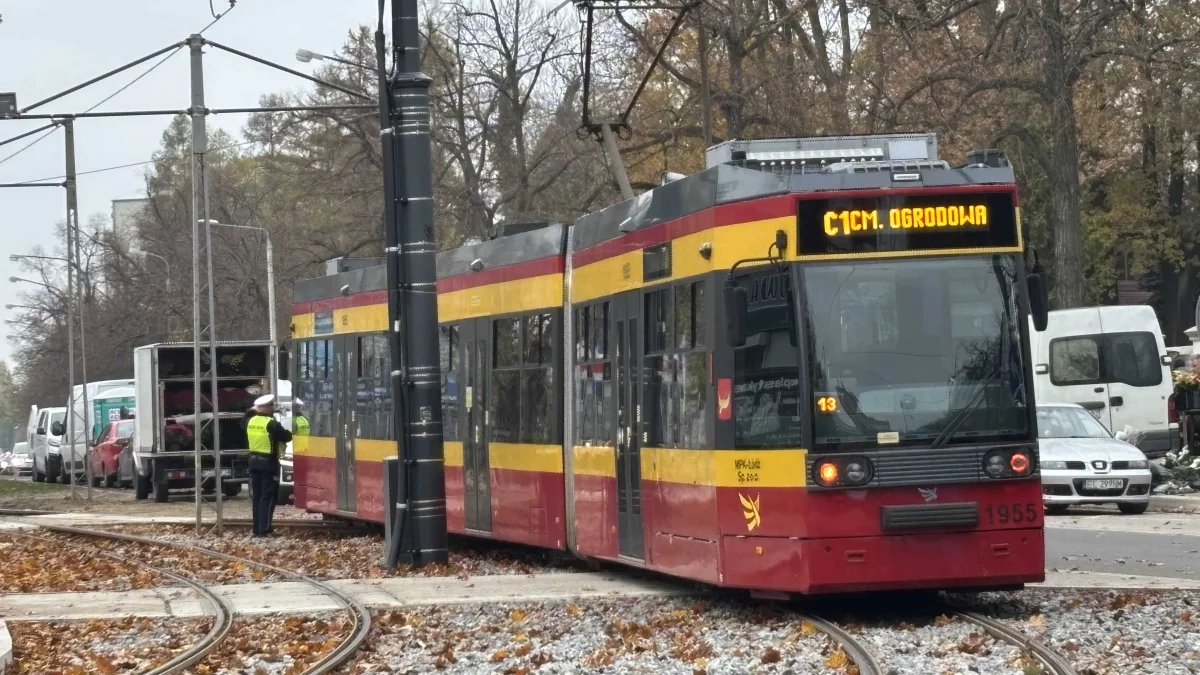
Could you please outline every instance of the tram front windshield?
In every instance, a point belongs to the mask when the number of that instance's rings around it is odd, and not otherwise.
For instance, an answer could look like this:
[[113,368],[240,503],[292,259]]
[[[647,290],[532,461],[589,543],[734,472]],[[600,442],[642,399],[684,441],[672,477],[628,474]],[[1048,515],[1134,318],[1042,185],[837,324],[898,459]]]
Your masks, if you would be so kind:
[[807,345],[807,374],[812,384],[812,415],[815,447],[822,451],[951,444],[1028,438],[1028,419],[1017,295],[1018,281],[1015,260],[1007,255],[895,261],[852,262],[802,266],[799,270],[804,295],[802,323]]

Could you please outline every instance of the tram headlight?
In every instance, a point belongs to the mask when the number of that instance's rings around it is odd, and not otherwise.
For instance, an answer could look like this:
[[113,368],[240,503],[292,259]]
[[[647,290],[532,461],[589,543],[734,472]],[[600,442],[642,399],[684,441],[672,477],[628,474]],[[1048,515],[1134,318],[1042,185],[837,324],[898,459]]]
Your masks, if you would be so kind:
[[1009,459],[1009,466],[1014,474],[1020,476],[1027,475],[1030,471],[1032,464],[1028,455],[1022,451],[1017,451],[1012,454]]
[[986,474],[993,478],[999,478],[1003,476],[1007,469],[1005,459],[1000,453],[993,453],[986,458],[984,470]]
[[819,482],[826,486],[832,486],[837,484],[839,476],[839,471],[837,465],[832,462],[825,462],[819,465],[817,474]]
[[812,470],[813,480],[822,487],[857,487],[865,485],[873,478],[874,469],[870,460],[864,457],[853,456],[845,457],[820,458],[814,461]]
[[1030,476],[1035,468],[1035,458],[1031,451],[1025,448],[1017,448],[991,451],[984,457],[983,470],[988,477],[996,479],[1009,478],[1018,478]]
[[865,466],[859,462],[849,462],[846,466],[845,477],[847,482],[853,484],[860,484],[865,482],[868,476],[868,472]]

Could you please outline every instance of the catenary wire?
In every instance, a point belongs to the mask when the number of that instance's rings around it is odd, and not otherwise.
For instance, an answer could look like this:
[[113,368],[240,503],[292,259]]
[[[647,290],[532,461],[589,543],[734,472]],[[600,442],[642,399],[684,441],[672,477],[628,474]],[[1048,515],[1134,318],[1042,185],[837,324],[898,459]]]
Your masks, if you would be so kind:
[[[184,48],[181,46],[168,54],[130,81],[111,94],[89,108],[85,112],[91,112],[117,96],[161,66],[168,60],[177,54]],[[0,160],[0,166],[30,149],[53,134],[63,122],[57,122],[54,127],[12,153]],[[236,7],[236,0],[231,0],[229,9],[218,15],[214,13],[214,19],[198,32],[202,34],[214,25]],[[210,10],[212,9],[210,0]]]

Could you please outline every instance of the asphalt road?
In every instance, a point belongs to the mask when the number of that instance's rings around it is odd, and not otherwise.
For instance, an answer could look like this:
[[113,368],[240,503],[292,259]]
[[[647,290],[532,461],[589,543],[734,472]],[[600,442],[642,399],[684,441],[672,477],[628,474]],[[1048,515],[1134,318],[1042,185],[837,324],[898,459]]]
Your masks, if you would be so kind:
[[1047,569],[1066,571],[1087,571],[1200,580],[1200,515],[1146,514],[1142,516],[1127,516],[1103,514],[1076,514],[1067,516],[1048,516],[1045,533]]

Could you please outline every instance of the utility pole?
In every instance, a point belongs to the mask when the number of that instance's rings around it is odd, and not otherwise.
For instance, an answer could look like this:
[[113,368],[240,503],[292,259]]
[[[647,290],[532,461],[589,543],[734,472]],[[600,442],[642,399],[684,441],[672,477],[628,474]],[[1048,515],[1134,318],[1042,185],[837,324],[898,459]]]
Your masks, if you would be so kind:
[[[206,160],[207,140],[202,54],[203,38],[199,35],[192,35],[186,40],[190,53],[191,79],[192,163],[193,294],[194,460],[196,534],[203,534],[203,457],[206,450],[212,450],[215,487],[215,531],[219,536],[223,530],[223,489],[221,477],[220,416],[217,385],[218,365],[216,354],[214,292],[212,274],[212,242],[211,225],[208,218],[208,190]],[[206,424],[203,419],[206,381],[210,386],[207,397],[211,403],[211,418]],[[203,440],[205,427],[212,428],[212,447],[207,449]],[[203,368],[206,349],[208,369]]]
[[429,92],[430,78],[421,72],[417,0],[392,0],[393,79],[388,82],[383,51],[382,15],[377,39],[380,85],[381,141],[384,155],[385,223],[389,320],[397,457],[385,466],[386,552],[388,565],[410,564],[416,567],[448,561],[436,293],[435,242],[433,223]]
[[[92,501],[92,472],[87,457],[87,448],[90,435],[88,425],[88,404],[85,325],[86,312],[83,274],[81,265],[80,244],[81,231],[79,227],[77,195],[74,132],[74,120],[69,118],[63,122],[66,154],[65,163],[65,185],[67,201],[67,229],[68,249],[66,254],[68,273],[68,304],[75,303],[79,307],[80,372],[82,380],[80,402],[82,413],[82,428],[77,438],[75,433],[68,433],[71,462],[68,472],[71,483],[72,497],[75,496],[76,481],[74,468],[77,439],[83,448],[83,470],[86,486],[86,499]],[[71,380],[71,409],[67,413],[70,418],[75,418],[74,379],[72,375]],[[78,273],[72,295],[71,272],[72,264]]]
[[[75,187],[75,166],[73,120],[64,120],[66,177],[65,182],[67,207],[66,242],[67,291],[66,295],[67,313],[67,336],[69,393],[68,397],[70,409],[66,413],[68,443],[64,445],[71,449],[72,457],[75,432],[74,396],[75,376],[75,334],[74,329],[75,321],[74,310],[75,304],[73,258],[74,243],[73,226],[73,214],[77,206],[77,197]],[[76,487],[72,473],[67,474],[72,475],[70,491],[71,498],[76,499]],[[60,443],[60,455],[62,463],[68,461],[63,454],[64,444]],[[49,461],[45,467],[49,474]]]

